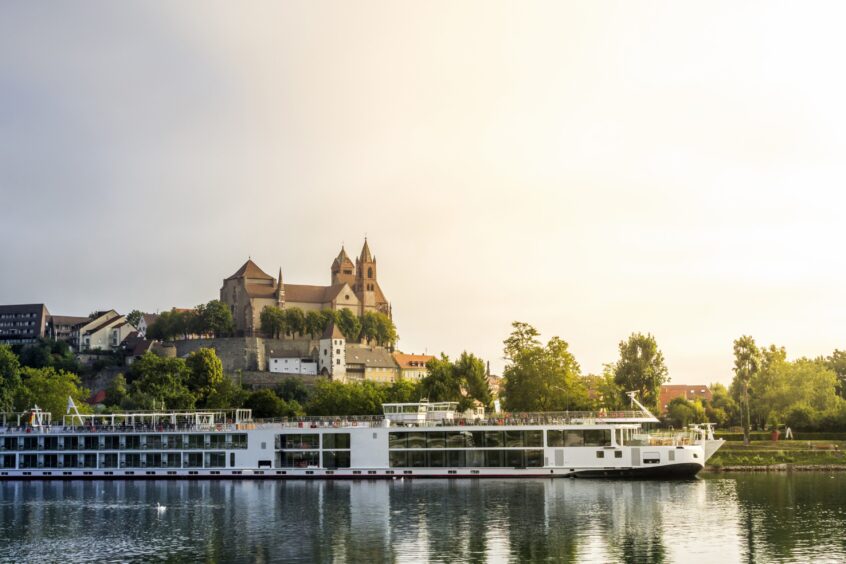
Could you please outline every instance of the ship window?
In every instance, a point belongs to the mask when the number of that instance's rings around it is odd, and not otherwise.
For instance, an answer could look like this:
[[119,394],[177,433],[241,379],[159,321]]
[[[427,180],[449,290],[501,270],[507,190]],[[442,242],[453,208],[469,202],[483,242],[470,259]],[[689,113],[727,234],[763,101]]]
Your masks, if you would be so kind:
[[524,451],[520,450],[510,450],[505,452],[506,462],[505,466],[516,467],[525,467]]
[[526,467],[540,467],[544,466],[544,459],[542,450],[526,450]]
[[283,449],[315,449],[319,448],[319,434],[286,434],[284,435],[280,435],[281,444]]
[[452,467],[461,467],[465,466],[466,459],[465,456],[465,451],[447,451],[447,466]]
[[328,433],[323,435],[323,449],[350,449],[350,433]]
[[505,431],[505,446],[510,447],[523,447],[523,431]]
[[623,452],[619,450],[618,450],[613,454],[615,454],[615,458],[622,458]]
[[429,467],[441,468],[446,466],[446,457],[444,451],[432,451],[428,453],[429,457]]
[[234,467],[235,465],[235,453],[230,453],[230,467]]
[[328,469],[341,468],[349,468],[351,460],[350,451],[323,451],[323,467]]
[[468,443],[471,439],[470,432],[446,432],[446,446],[450,448],[464,448]]
[[[125,449],[140,449],[140,436],[136,435],[125,435]],[[86,449],[88,446],[88,439],[97,437],[85,437],[86,441]]]
[[311,466],[319,466],[319,451],[316,450],[312,451],[290,452],[284,452],[280,453],[280,462],[279,466],[284,467],[294,467],[303,468]]
[[598,430],[588,430],[584,431],[584,437],[585,446],[610,446],[611,444],[610,430],[602,429]]
[[547,446],[554,447],[560,447],[564,446],[564,432],[560,430],[547,430]]
[[413,451],[409,453],[409,466],[414,467],[425,467],[427,463],[426,452],[420,451]]
[[430,432],[426,433],[427,437],[427,444],[428,448],[445,448],[445,432]]
[[120,450],[120,437],[117,435],[105,435],[104,438],[104,449],[109,450]]
[[504,442],[503,436],[503,432],[499,431],[485,431],[484,434],[484,447],[499,447],[503,446]]
[[490,467],[499,467],[503,466],[503,451],[495,450],[489,451],[484,451],[485,461],[485,466]]
[[420,432],[408,432],[408,439],[407,448],[425,448],[426,446],[425,437],[424,433]]
[[38,446],[38,437],[23,437],[23,450],[37,450]]
[[568,430],[564,432],[564,447],[580,447],[585,445],[584,438],[584,431]]
[[389,463],[390,467],[408,467],[408,452],[402,451],[391,451],[389,457]]
[[605,455],[604,451],[603,451],[599,450],[601,451],[596,451],[596,458],[604,458],[605,456]]
[[391,432],[389,435],[389,448],[393,449],[400,448],[406,448],[407,444],[407,433]]
[[530,430],[525,432],[524,446],[528,447],[543,447],[543,434],[541,430]]
[[225,452],[210,452],[205,454],[205,468],[214,468],[225,467]]

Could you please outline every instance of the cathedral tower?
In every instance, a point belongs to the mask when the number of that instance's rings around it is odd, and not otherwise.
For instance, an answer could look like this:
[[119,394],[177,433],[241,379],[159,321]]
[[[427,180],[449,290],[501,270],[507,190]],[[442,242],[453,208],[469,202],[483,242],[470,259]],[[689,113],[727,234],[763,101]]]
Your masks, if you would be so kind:
[[347,283],[352,287],[355,283],[355,268],[351,260],[346,253],[343,245],[339,254],[333,262],[331,268],[331,275],[332,285]]

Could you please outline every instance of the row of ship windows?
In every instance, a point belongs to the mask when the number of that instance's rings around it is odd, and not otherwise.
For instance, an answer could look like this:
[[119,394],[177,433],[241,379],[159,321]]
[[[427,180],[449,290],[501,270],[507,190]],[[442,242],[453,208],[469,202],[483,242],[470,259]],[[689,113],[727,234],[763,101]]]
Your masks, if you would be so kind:
[[[22,454],[17,456],[17,467],[25,469],[34,468],[191,468],[213,468],[226,467],[226,452],[207,452],[205,453],[175,453],[135,454],[131,453],[81,454]],[[0,468],[15,468],[16,455],[0,455]],[[234,453],[230,453],[230,465],[234,467]]]
[[170,435],[139,435],[61,436],[29,436],[0,438],[0,450],[17,450],[22,451],[45,450],[113,450],[166,449],[247,449],[247,434],[172,434]]
[[350,433],[327,433],[322,435],[322,447],[321,444],[321,435],[314,433],[296,433],[292,434],[281,434],[276,436],[276,449],[339,449],[350,449]]
[[[301,452],[281,452],[277,453],[276,462],[276,467],[289,468],[296,468],[321,467],[321,451],[303,451]],[[327,469],[344,468],[349,468],[351,461],[350,451],[328,451],[324,450],[322,453],[322,467]]]
[[[389,446],[393,449],[460,448],[523,448],[544,447],[543,430],[530,430],[526,431],[427,431],[393,432],[389,433]],[[572,446],[611,446],[611,430],[549,430],[547,434],[547,446],[553,447]]]
[[519,468],[544,466],[543,450],[504,450],[460,451],[391,451],[389,461],[391,467],[424,467],[433,468],[456,467],[512,467]]

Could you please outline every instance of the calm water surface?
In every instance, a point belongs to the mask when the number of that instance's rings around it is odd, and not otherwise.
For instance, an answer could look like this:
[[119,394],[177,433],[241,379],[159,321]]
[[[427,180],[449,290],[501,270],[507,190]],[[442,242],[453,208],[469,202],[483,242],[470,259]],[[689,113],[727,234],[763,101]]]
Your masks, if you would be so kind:
[[[576,561],[581,562],[842,562],[846,560],[846,474],[812,473],[709,476],[686,482],[550,480],[361,481],[357,482],[255,481],[8,482],[0,484],[0,562],[88,561],[369,562],[471,561],[476,562]],[[156,511],[156,502],[168,506],[165,512]]]

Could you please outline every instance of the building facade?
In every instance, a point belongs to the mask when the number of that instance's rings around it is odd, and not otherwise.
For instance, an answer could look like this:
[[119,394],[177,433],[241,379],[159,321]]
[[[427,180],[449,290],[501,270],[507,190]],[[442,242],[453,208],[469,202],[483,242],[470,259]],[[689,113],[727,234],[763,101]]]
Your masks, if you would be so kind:
[[677,397],[681,397],[691,401],[698,399],[710,401],[712,398],[712,393],[708,386],[704,385],[662,385],[659,394],[659,403],[662,414],[666,414],[670,402]]
[[349,309],[359,316],[368,311],[376,311],[391,315],[391,308],[377,280],[377,263],[366,240],[361,252],[354,265],[343,247],[330,266],[330,286],[290,284],[284,282],[281,267],[277,278],[270,276],[250,259],[231,276],[224,280],[220,292],[220,300],[231,309],[237,334],[247,336],[257,335],[260,331],[260,315],[265,307],[296,307],[306,311],[334,310]]
[[429,355],[403,354],[405,353],[395,352],[393,357],[399,369],[401,378],[416,381],[420,381],[428,375],[427,363],[436,357]]
[[87,323],[90,318],[79,316],[51,316],[48,325],[48,336],[53,340],[66,342],[73,348],[78,348],[74,338],[74,330],[76,326]]
[[0,343],[12,345],[32,343],[47,336],[47,326],[50,315],[44,304],[23,304],[19,305],[6,305],[0,306]]

